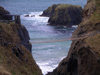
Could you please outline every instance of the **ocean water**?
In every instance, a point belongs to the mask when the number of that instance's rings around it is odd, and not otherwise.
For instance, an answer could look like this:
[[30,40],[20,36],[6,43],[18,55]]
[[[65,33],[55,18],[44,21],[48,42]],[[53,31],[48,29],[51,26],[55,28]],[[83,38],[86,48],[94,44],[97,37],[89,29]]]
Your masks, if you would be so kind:
[[57,4],[61,3],[66,4],[64,3],[70,4],[79,5],[83,7],[84,7],[85,3],[86,5],[87,0],[0,0],[0,5],[5,7],[7,9],[13,14],[23,14],[31,12],[42,11],[47,8],[53,4]]
[[[43,12],[30,12],[29,14],[31,15],[29,16],[34,15],[36,16],[34,17],[25,17],[25,14],[21,16],[22,22],[22,24],[24,24],[28,30],[31,38],[32,48],[32,54],[37,63],[41,69],[44,75],[48,72],[53,71],[53,69],[57,67],[58,63],[66,56],[67,56],[68,51],[71,43],[71,41],[65,41],[59,42],[58,40],[66,39],[70,37],[71,37],[72,33],[75,29],[75,27],[70,28],[58,26],[51,26],[46,24],[48,24],[47,22],[49,18],[47,17],[42,17],[38,16]],[[54,42],[50,42],[52,41],[54,40]],[[49,41],[48,43],[45,41]],[[58,41],[55,41],[56,40]]]
[[[81,5],[83,8],[84,6],[85,5],[87,1],[86,0],[82,1],[84,0],[0,0],[0,5],[4,7],[12,13],[10,14],[20,14],[21,16],[21,20],[22,24],[26,27],[29,33],[31,41],[30,39],[30,41],[32,44],[32,54],[37,63],[41,69],[44,75],[48,72],[53,71],[53,69],[57,67],[58,63],[65,57],[66,57],[71,44],[71,41],[57,41],[60,40],[66,39],[70,37],[71,37],[72,33],[76,28],[76,26],[74,26],[70,28],[68,28],[64,26],[56,26],[48,25],[47,20],[48,22],[49,17],[42,17],[38,16],[41,15],[43,11],[43,10],[47,8],[53,4],[65,3],[77,5]],[[26,14],[29,14],[30,16],[30,17],[25,17]],[[31,17],[32,16],[30,15],[36,15],[33,17]],[[48,41],[50,42],[47,42]]]

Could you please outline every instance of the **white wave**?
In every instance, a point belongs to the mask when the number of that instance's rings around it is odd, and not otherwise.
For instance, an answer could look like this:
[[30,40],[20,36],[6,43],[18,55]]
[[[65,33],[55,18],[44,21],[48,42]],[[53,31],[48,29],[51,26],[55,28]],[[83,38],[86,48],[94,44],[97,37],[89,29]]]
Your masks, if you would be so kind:
[[54,62],[52,61],[47,61],[43,62],[39,62],[37,63],[42,71],[43,75],[45,75],[49,72],[52,72],[58,65],[57,63],[56,65],[52,63]]
[[62,56],[64,57],[61,57],[60,61],[61,61],[67,56]]
[[42,63],[37,63],[40,67],[42,71],[43,75],[47,74],[48,72],[52,72],[54,68],[53,67],[48,64],[50,63],[44,63],[40,62]]
[[28,14],[21,15],[21,19],[26,20],[33,20],[35,25],[36,24],[39,23],[37,24],[42,23],[47,23],[49,18],[50,17],[46,17],[40,16],[43,12],[31,12]]
[[74,25],[71,27],[77,28],[78,26],[79,25]]

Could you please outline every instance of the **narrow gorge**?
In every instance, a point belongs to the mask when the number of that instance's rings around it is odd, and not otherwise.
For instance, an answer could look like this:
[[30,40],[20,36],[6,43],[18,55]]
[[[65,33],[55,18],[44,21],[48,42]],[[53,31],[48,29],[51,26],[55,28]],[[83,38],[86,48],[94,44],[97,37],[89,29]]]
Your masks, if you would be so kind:
[[[31,0],[29,1],[25,0],[19,1],[14,1],[10,0],[8,1],[0,1],[0,75],[100,75],[100,23],[100,1],[98,0],[89,0],[85,2],[83,0],[83,4],[78,1],[77,2],[72,0],[64,1],[66,0],[58,1],[54,0],[54,2],[52,1],[47,1],[43,0],[43,1],[39,0],[39,1],[35,0]],[[65,40],[70,38],[77,38],[73,40]],[[84,8],[84,4],[86,4],[85,6]],[[43,3],[45,2],[46,4]],[[20,14],[18,15],[15,14]]]

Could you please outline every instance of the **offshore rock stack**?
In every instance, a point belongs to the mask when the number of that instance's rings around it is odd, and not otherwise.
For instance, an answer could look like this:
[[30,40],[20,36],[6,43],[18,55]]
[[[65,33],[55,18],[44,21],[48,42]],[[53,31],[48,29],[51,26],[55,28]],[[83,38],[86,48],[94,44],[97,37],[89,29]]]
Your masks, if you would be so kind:
[[64,4],[55,4],[53,5],[47,9],[45,10],[44,11],[42,15],[40,16],[46,16],[50,17],[48,21],[49,24],[52,25],[62,25],[71,27],[73,25],[78,25],[82,20],[82,10],[81,6],[74,5]]

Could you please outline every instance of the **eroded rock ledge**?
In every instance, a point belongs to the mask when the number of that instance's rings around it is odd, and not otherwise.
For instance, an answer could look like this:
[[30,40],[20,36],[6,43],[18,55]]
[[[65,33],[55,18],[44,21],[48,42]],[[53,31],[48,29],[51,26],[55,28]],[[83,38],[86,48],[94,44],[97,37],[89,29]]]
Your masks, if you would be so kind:
[[98,0],[88,0],[88,2],[84,9],[83,14],[84,17],[83,20],[77,29],[73,34],[73,37],[79,37],[86,34],[87,35],[89,36],[87,37],[82,39],[76,40],[73,41],[67,57],[62,60],[59,65],[53,72],[50,72],[46,75],[100,75],[100,70],[99,72],[100,68],[100,1]]

